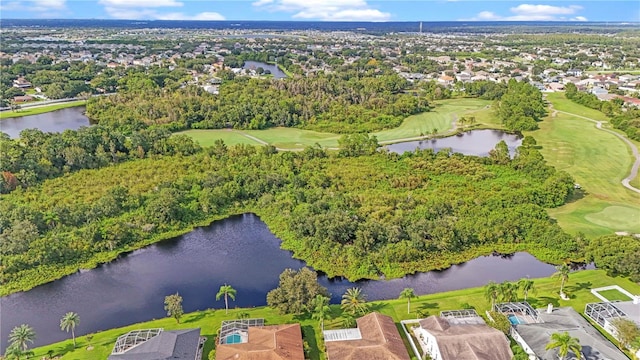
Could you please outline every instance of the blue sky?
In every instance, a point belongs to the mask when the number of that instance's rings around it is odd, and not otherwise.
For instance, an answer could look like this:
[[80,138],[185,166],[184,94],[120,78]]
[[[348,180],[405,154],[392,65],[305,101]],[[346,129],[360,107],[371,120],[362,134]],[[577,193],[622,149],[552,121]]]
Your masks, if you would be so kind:
[[0,0],[0,18],[78,18],[166,20],[278,20],[321,21],[454,21],[459,20],[496,21],[500,20],[523,21],[529,20],[550,21],[640,21],[640,0],[586,1],[568,1],[564,0],[542,1],[531,0],[515,1],[511,0],[493,1],[470,0],[258,0]]

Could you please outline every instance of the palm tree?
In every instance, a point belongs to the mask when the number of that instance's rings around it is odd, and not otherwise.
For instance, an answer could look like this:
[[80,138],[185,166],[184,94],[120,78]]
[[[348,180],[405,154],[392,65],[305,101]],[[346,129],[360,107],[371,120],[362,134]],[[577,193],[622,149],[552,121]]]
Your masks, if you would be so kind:
[[524,301],[526,302],[527,301],[528,293],[530,292],[535,294],[536,290],[535,286],[534,281],[528,278],[523,278],[518,281],[518,287],[523,291],[524,297]]
[[330,319],[330,314],[331,310],[329,306],[328,307],[329,302],[329,298],[321,295],[317,295],[312,301],[312,318],[320,321],[321,330],[324,331],[324,320]]
[[490,301],[491,301],[491,307],[492,311],[495,307],[495,304],[500,291],[500,288],[498,284],[493,281],[491,281],[486,285],[485,286],[485,298]]
[[400,299],[407,299],[407,312],[409,315],[410,311],[410,304],[411,298],[415,298],[416,297],[415,292],[413,288],[407,288],[403,289],[399,296]]
[[498,285],[502,301],[506,302],[510,302],[514,301],[517,297],[517,285],[513,283],[508,281],[505,281]]
[[75,335],[74,331],[76,326],[78,326],[80,322],[80,319],[78,314],[73,312],[67,312],[63,317],[60,322],[61,331],[62,330],[67,332],[71,329],[74,348],[76,347]]
[[221,286],[217,294],[216,295],[216,300],[218,300],[223,296],[224,296],[225,304],[225,312],[227,315],[228,311],[228,297],[230,297],[234,302],[237,291],[229,285],[225,284]]
[[346,293],[342,297],[341,306],[342,310],[352,315],[356,315],[357,313],[364,314],[367,312],[368,308],[365,295],[362,293],[360,288],[353,288],[347,289]]
[[14,358],[18,360],[23,356],[27,357],[33,355],[33,351],[28,350],[26,351],[22,350],[19,346],[10,345],[6,350],[5,353],[5,357],[8,359],[12,359]]
[[564,294],[563,289],[565,284],[568,280],[569,279],[570,269],[568,265],[567,264],[563,264],[561,265],[556,267],[556,272],[551,276],[556,277],[561,279],[561,283],[560,292],[561,298]]
[[570,336],[568,332],[562,333],[555,333],[551,334],[550,341],[545,348],[547,350],[558,348],[558,355],[561,360],[565,359],[569,352],[571,352],[575,355],[577,359],[581,359],[581,346],[578,339]]
[[344,328],[351,328],[356,327],[357,323],[356,324],[356,319],[352,316],[348,314],[345,314],[342,319],[341,326]]
[[13,328],[9,335],[9,341],[12,347],[16,347],[23,352],[27,351],[28,347],[28,343],[33,343],[36,337],[34,330],[30,326],[26,324],[22,324]]

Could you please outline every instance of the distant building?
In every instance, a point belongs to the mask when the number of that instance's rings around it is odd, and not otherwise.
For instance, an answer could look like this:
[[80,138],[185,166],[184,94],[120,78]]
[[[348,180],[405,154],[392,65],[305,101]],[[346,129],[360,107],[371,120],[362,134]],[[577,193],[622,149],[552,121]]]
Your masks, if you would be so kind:
[[13,99],[13,101],[17,103],[21,103],[31,101],[34,99],[32,96],[26,95],[22,95],[24,96],[15,96]]
[[419,321],[420,326],[414,329],[414,333],[419,340],[420,345],[427,354],[434,360],[511,360],[513,356],[508,340],[505,334],[494,328],[488,326],[474,310],[444,311],[440,316],[431,316]]
[[23,77],[19,77],[18,79],[14,80],[13,81],[13,87],[19,88],[22,89],[29,88],[33,85]]
[[404,343],[392,318],[388,316],[374,312],[357,319],[357,328],[350,329],[328,330],[323,332],[328,360],[409,360],[410,358]]
[[583,72],[582,70],[578,69],[568,69],[566,73],[567,75],[579,77],[582,76]]
[[200,328],[169,331],[165,331],[160,328],[155,329],[135,330],[123,335],[118,338],[111,354],[109,355],[108,360],[202,360],[202,351],[206,338],[200,336]]

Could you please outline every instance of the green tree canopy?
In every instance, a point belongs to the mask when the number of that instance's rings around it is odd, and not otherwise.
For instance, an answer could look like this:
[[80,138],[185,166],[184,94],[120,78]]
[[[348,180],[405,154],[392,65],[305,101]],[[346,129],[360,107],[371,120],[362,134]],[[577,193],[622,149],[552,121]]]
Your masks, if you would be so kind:
[[267,304],[271,307],[276,309],[283,314],[301,314],[309,309],[313,308],[313,302],[317,295],[321,295],[325,297],[329,297],[329,290],[317,283],[317,274],[308,268],[304,267],[298,271],[291,269],[285,269],[280,275],[279,286],[267,294]]

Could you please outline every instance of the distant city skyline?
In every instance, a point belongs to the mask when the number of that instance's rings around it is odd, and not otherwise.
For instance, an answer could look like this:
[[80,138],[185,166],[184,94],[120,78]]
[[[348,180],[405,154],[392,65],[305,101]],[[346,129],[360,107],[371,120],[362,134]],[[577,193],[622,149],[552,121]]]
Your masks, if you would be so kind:
[[397,0],[289,0],[194,0],[0,0],[0,17],[6,19],[11,18],[34,19],[42,18],[71,19],[184,20],[251,20],[274,21],[481,21],[609,21],[640,22],[640,0],[591,1],[567,1],[563,0],[543,1],[528,0],[518,1],[505,0],[499,1],[464,0],[415,0],[411,1]]

